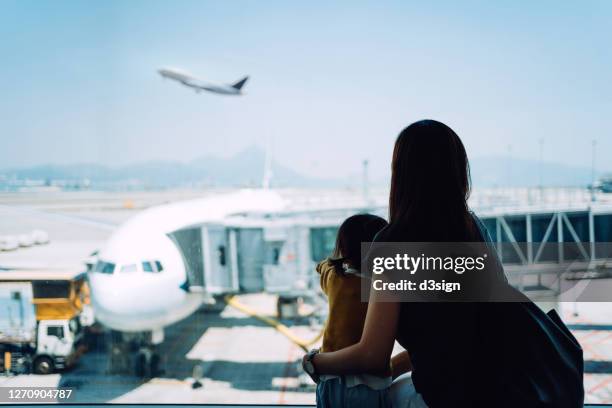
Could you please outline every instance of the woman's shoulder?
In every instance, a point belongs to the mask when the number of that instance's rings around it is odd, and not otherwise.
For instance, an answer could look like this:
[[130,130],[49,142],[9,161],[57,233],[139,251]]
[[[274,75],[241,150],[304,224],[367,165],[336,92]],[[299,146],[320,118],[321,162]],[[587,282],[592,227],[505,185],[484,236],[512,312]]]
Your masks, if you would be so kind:
[[388,224],[375,235],[373,239],[373,242],[389,242],[393,237],[393,229],[391,224]]
[[480,240],[483,242],[492,242],[492,240],[487,228],[486,227],[482,220],[471,210],[469,212],[476,228],[475,228],[477,232],[478,232],[480,236]]

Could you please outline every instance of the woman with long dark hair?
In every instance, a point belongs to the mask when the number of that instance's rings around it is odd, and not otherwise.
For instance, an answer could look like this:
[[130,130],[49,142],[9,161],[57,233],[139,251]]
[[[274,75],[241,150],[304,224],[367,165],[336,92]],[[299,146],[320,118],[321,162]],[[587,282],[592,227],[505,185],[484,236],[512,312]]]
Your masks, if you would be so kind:
[[[430,408],[446,407],[558,406],[562,393],[552,379],[546,378],[544,382],[532,381],[520,367],[520,355],[523,350],[537,356],[538,350],[510,343],[514,328],[521,326],[525,316],[545,320],[533,308],[523,309],[519,306],[498,307],[499,303],[389,302],[377,301],[378,292],[372,291],[362,336],[359,343],[331,353],[309,353],[305,358],[316,373],[340,375],[358,373],[387,374],[391,372],[394,377],[412,368],[412,381],[418,394]],[[432,120],[423,120],[410,125],[399,134],[393,152],[391,185],[389,203],[389,224],[374,240],[380,242],[468,242],[491,241],[484,226],[469,210],[467,203],[470,191],[470,172],[465,148],[456,133],[445,124]],[[490,324],[493,310],[496,315],[515,319],[517,323],[507,329],[501,324]],[[395,339],[406,351],[391,360]],[[580,384],[569,383],[576,388],[576,401],[580,398]],[[556,359],[555,348],[548,347],[544,350]],[[506,285],[503,272],[495,278]],[[567,377],[571,381],[579,377],[571,372]],[[508,353],[504,348],[518,350],[515,354]],[[568,401],[562,406],[576,406]],[[544,361],[537,369],[545,366]]]
[[441,242],[475,241],[479,238],[473,218],[466,203],[470,193],[470,172],[466,151],[460,139],[454,131],[442,123],[431,120],[424,120],[413,124],[402,131],[397,139],[393,153],[391,187],[389,201],[389,220],[391,227],[404,241]]

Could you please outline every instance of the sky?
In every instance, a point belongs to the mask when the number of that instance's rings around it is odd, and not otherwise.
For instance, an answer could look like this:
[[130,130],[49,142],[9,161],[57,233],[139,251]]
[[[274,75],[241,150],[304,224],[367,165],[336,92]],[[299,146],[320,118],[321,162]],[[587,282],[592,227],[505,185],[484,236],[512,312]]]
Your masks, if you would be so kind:
[[[270,145],[276,161],[313,177],[340,177],[358,173],[363,159],[368,159],[373,173],[388,171],[394,140],[403,127],[418,119],[431,118],[445,122],[461,136],[470,157],[507,156],[539,160],[541,142],[543,160],[590,168],[592,159],[592,140],[596,140],[596,166],[599,171],[612,171],[612,47],[612,1],[560,2],[556,1],[378,2],[175,1],[0,1],[0,168],[52,163],[101,163],[115,166],[150,160],[190,160],[207,155],[230,156],[254,144]],[[195,91],[160,77],[155,70],[166,66],[182,68],[203,79],[231,83],[247,74],[251,76],[240,98]]]

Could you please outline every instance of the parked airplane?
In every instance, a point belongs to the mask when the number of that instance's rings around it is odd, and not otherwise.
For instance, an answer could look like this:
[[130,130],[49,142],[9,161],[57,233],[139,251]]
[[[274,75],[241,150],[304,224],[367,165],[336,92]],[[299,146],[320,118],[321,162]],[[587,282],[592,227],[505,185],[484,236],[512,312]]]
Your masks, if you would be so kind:
[[182,70],[171,68],[163,68],[158,70],[158,72],[163,78],[167,78],[178,81],[184,85],[192,88],[197,92],[204,90],[215,93],[226,95],[243,95],[242,89],[249,77],[247,76],[232,84],[217,84],[203,81]]
[[164,328],[190,315],[206,300],[223,294],[265,291],[291,297],[311,293],[314,261],[327,255],[333,247],[336,227],[348,214],[371,209],[360,196],[313,202],[312,198],[285,196],[279,191],[267,189],[252,189],[152,207],[139,213],[115,230],[104,247],[99,252],[89,274],[95,318],[116,333],[115,340],[139,344],[138,371],[155,372],[155,346],[164,340]]

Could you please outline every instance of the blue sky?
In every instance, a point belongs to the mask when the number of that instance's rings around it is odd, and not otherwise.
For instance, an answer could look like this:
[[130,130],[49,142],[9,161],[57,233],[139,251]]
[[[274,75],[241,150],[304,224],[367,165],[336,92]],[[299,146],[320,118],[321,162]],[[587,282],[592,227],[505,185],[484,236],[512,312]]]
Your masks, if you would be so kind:
[[[49,163],[97,162],[117,165],[153,159],[188,160],[209,154],[229,156],[252,144],[264,145],[271,138],[275,159],[311,176],[341,176],[359,172],[361,159],[368,158],[375,174],[386,172],[395,136],[408,123],[426,117],[445,121],[461,135],[471,157],[502,155],[538,159],[538,139],[544,138],[544,160],[590,167],[592,138],[598,140],[597,168],[612,172],[612,47],[612,2],[509,1],[505,2],[348,2],[340,3],[243,1],[4,1],[0,2],[0,139],[0,168]],[[245,97],[233,98],[195,92],[158,76],[156,68],[175,65],[207,79],[230,83],[249,73]]]

